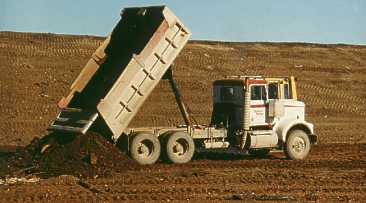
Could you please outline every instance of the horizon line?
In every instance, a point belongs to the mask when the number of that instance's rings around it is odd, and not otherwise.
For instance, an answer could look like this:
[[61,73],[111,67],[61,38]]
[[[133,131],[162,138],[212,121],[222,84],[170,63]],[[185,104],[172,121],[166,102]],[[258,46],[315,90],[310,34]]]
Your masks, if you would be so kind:
[[[352,43],[338,42],[330,43],[315,41],[279,41],[275,40],[271,41],[240,41],[230,40],[210,39],[193,39],[195,38],[188,40],[191,42],[203,42],[224,43],[259,43],[286,44],[295,44],[320,45],[347,46],[366,46],[366,43],[363,44],[359,43]],[[19,33],[40,34],[60,35],[69,36],[81,36],[92,37],[103,38],[107,37],[107,35],[103,36],[104,35],[92,34],[71,33],[66,33],[46,32],[22,31],[0,30],[0,33],[6,33],[4,32],[13,33]]]

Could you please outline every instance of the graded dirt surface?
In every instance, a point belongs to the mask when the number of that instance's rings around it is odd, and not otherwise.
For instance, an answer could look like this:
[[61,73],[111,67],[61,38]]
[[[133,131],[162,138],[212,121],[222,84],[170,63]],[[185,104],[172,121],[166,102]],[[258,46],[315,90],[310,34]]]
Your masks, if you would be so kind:
[[360,202],[366,199],[366,162],[364,158],[366,154],[366,144],[325,144],[314,147],[310,155],[306,160],[300,161],[285,160],[280,152],[267,157],[261,158],[218,153],[206,155],[202,153],[188,164],[178,165],[159,163],[149,166],[137,166],[133,169],[110,168],[110,172],[106,175],[94,178],[79,178],[75,176],[64,175],[41,180],[35,183],[18,183],[11,185],[0,185],[0,192],[1,202],[15,202],[34,201],[38,202],[49,201],[79,202],[88,201],[108,202],[126,200],[144,201],[149,200],[167,201],[176,200],[226,200],[269,201],[319,201],[323,202],[346,201]]
[[[32,173],[34,162],[32,155],[27,154],[23,146],[27,145],[36,137],[44,136],[48,125],[58,112],[56,104],[62,96],[66,95],[71,84],[93,52],[104,39],[100,37],[26,33],[0,32],[0,165],[0,183],[8,177],[29,175],[43,178],[39,182],[33,183],[0,184],[0,202],[29,201],[53,201],[62,200],[66,202],[91,200],[102,201],[135,200],[173,200],[202,199],[209,200],[240,199],[252,201],[318,201],[360,201],[366,199],[366,127],[366,46],[342,45],[328,45],[293,43],[232,43],[193,41],[188,44],[175,62],[174,74],[183,97],[192,114],[200,124],[208,124],[211,116],[211,84],[216,79],[220,79],[227,75],[250,75],[281,76],[293,75],[297,77],[298,92],[300,99],[306,102],[307,120],[315,124],[315,131],[319,138],[319,145],[312,150],[308,159],[301,161],[291,161],[283,159],[281,152],[258,160],[248,156],[213,154],[200,154],[190,163],[183,165],[173,165],[161,163],[145,167],[133,167],[123,154],[113,151],[113,157],[100,158],[106,165],[89,165],[81,155],[90,156],[89,150],[73,151],[69,155],[87,164],[75,169],[66,167],[79,162],[67,162],[68,158],[61,159],[56,168],[60,168],[58,172],[45,171],[45,166]],[[131,124],[131,127],[154,126],[174,126],[183,123],[172,93],[167,81],[162,81],[151,95]],[[102,142],[97,145],[98,153],[107,156],[103,147],[107,146],[107,152],[110,144]],[[87,171],[91,173],[78,174],[78,171]],[[50,157],[61,157],[59,153]]]

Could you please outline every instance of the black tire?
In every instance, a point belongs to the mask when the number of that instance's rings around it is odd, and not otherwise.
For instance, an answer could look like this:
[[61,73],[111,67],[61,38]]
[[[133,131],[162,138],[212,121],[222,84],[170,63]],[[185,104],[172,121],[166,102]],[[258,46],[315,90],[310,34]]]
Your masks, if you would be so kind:
[[193,139],[187,133],[183,132],[173,132],[165,136],[163,143],[164,152],[164,156],[163,158],[168,162],[172,163],[181,164],[189,162],[192,158],[194,154],[195,150],[195,145]]
[[301,160],[306,158],[306,157],[309,153],[311,146],[311,144],[308,135],[302,130],[292,130],[288,135],[285,147],[285,151],[286,157],[292,160]]
[[264,157],[268,155],[270,151],[270,149],[266,149],[264,148],[262,149],[250,149],[249,148],[248,153],[251,155],[255,157]]
[[138,164],[144,165],[153,164],[159,159],[161,151],[161,146],[158,137],[154,135],[146,133],[139,133],[135,135],[132,138],[130,145],[130,154],[131,158],[135,160]]

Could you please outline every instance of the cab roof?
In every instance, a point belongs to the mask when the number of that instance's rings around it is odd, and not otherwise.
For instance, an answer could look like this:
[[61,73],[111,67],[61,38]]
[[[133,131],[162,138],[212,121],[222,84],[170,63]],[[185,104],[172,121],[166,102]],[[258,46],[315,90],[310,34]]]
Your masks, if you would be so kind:
[[217,80],[213,82],[213,85],[239,85],[244,86],[245,84],[245,80],[243,79],[239,80],[241,79],[223,79],[221,80]]
[[260,81],[262,80],[267,82],[272,81],[278,81],[285,80],[285,81],[290,79],[290,77],[288,76],[275,76],[271,77],[257,76],[226,76],[225,79],[223,79],[217,80],[213,82],[213,85],[245,85],[245,80],[248,79],[256,80]]

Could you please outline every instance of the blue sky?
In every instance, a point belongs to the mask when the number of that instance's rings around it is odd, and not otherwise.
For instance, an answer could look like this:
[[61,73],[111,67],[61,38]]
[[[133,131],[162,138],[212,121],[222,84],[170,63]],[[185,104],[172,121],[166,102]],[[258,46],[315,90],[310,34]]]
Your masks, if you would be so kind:
[[153,0],[149,1],[139,0],[61,0],[57,1],[47,0],[0,0],[0,30],[5,31],[44,32],[106,36],[120,18],[119,13],[123,7],[164,4],[169,6],[193,32],[192,39],[231,41],[248,41],[303,42],[360,44],[366,45],[366,0],[225,0]]

